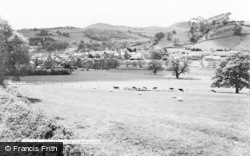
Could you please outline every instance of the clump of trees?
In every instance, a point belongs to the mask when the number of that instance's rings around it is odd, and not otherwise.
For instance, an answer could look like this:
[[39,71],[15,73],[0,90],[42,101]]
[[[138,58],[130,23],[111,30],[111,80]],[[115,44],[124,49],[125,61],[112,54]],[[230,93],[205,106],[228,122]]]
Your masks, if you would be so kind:
[[250,67],[249,63],[250,59],[250,55],[246,53],[239,52],[228,56],[226,60],[221,62],[218,68],[215,73],[215,76],[212,78],[214,81],[211,86],[214,87],[224,87],[228,88],[233,87],[235,88],[235,93],[239,93],[239,91],[245,87],[248,88],[250,88],[249,82],[250,83],[249,71]]
[[189,72],[190,69],[189,68],[191,62],[190,61],[187,57],[178,57],[176,58],[172,57],[169,61],[169,65],[168,70],[172,71],[172,74],[176,76],[177,79],[179,79],[180,74],[186,74],[184,73]]
[[58,41],[50,37],[33,37],[35,38],[30,38],[29,41],[29,45],[34,46],[40,46],[40,49],[43,49],[49,51],[62,50],[66,50],[64,49],[68,48],[69,44],[66,42]]
[[91,39],[93,40],[100,41],[111,41],[109,40],[113,38],[120,39],[126,39],[130,37],[125,33],[126,32],[111,30],[102,30],[91,28],[93,29],[86,29],[84,32],[85,36],[86,36]]
[[4,85],[5,80],[10,77],[12,76],[18,80],[22,74],[22,69],[29,65],[29,61],[30,59],[28,53],[29,48],[28,44],[25,40],[20,34],[14,32],[10,25],[9,26],[8,22],[0,19],[0,85]]
[[154,44],[157,44],[161,39],[165,38],[165,34],[163,32],[159,32],[155,34],[154,39]]
[[169,32],[165,35],[167,35],[167,39],[168,41],[172,41],[174,35],[177,34],[175,30],[171,31],[173,32]]
[[56,33],[61,36],[68,37],[70,37],[70,33],[66,32],[60,32],[58,29]]
[[202,51],[202,49],[198,48],[191,48],[190,51]]
[[109,70],[110,69],[114,69],[118,67],[119,65],[120,67],[120,63],[118,59],[112,58],[96,59],[97,58],[93,59],[88,59],[84,60],[78,59],[77,60],[74,64],[74,66],[81,68],[90,69],[105,69]]

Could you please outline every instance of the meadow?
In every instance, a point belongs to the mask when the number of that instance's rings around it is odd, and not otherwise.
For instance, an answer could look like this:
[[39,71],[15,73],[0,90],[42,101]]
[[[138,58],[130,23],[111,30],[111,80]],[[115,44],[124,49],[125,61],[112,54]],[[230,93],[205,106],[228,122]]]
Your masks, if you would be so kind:
[[[215,73],[211,70],[202,70],[195,68],[185,75],[182,75],[180,80],[176,80],[169,72],[161,72],[157,75],[142,70],[138,71],[122,71],[118,70],[100,71],[76,72],[72,75],[64,76],[33,76],[23,77],[21,81],[46,83],[42,85],[27,84],[29,85],[21,85],[17,88],[24,96],[35,99],[39,99],[39,102],[34,102],[31,107],[42,109],[48,114],[57,118],[58,122],[72,129],[78,135],[78,139],[100,139],[102,144],[89,146],[94,150],[99,152],[99,155],[118,156],[139,156],[186,155],[190,156],[199,155],[239,155],[241,156],[250,155],[250,98],[245,94],[234,94],[231,89],[226,89],[229,93],[213,93],[210,88],[211,78]],[[129,87],[133,86],[140,87],[145,86],[151,89],[156,86],[161,90],[167,89],[170,87],[179,88],[183,88],[185,92],[149,91],[131,91],[123,90],[122,87]],[[120,86],[120,90],[114,90],[112,86]],[[180,103],[175,97],[184,99]]]

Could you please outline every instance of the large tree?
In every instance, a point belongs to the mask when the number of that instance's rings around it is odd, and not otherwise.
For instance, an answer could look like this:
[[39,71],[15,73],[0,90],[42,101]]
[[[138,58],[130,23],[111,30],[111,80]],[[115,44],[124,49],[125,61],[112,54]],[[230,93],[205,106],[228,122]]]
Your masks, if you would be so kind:
[[184,57],[172,57],[169,64],[169,70],[173,72],[173,76],[174,74],[178,80],[180,74],[184,74],[189,71],[190,60],[188,58]]
[[250,55],[246,53],[243,53],[239,52],[228,56],[226,60],[221,62],[219,67],[218,68],[215,73],[215,75],[212,79],[215,81],[212,83],[212,87],[225,87],[227,88],[234,87],[236,93],[240,93],[238,92],[245,87],[248,88],[250,87],[249,82],[250,82],[249,77],[249,67]]
[[21,72],[24,67],[29,64],[28,45],[28,41],[24,39],[21,35],[16,32],[14,32],[12,28],[10,26],[7,21],[0,19],[0,85],[3,85],[5,80],[8,76],[14,76],[19,81],[19,77],[22,73]]

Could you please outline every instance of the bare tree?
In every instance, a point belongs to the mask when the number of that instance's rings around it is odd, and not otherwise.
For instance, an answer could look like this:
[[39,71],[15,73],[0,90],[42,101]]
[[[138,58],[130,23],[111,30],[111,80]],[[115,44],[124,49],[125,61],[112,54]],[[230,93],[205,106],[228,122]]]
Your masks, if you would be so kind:
[[170,60],[169,70],[171,70],[178,80],[180,74],[184,74],[189,71],[190,62],[188,58],[184,57],[180,57],[176,58],[172,57],[171,62]]

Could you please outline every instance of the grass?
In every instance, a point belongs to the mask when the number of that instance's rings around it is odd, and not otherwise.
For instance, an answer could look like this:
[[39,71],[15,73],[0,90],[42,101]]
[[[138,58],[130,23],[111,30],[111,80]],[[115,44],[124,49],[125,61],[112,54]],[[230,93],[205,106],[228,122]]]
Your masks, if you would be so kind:
[[[200,155],[250,155],[250,123],[249,119],[250,111],[250,99],[244,94],[235,94],[204,92],[160,92],[152,91],[144,92],[117,90],[110,91],[109,89],[98,89],[97,86],[111,86],[115,85],[122,86],[145,86],[149,87],[156,86],[160,88],[177,87],[181,87],[185,89],[210,89],[210,80],[213,75],[213,71],[209,71],[196,69],[191,69],[190,73],[182,76],[183,79],[177,80],[172,77],[170,73],[160,73],[156,76],[145,71],[122,71],[118,70],[83,72],[78,72],[68,77],[50,77],[44,76],[40,77],[25,77],[21,80],[32,81],[54,81],[64,82],[63,86],[58,84],[54,85],[50,84],[46,85],[23,85],[18,88],[25,96],[32,98],[40,99],[40,102],[31,106],[41,108],[47,113],[56,116],[59,123],[66,125],[72,129],[79,139],[101,139],[101,144],[96,146],[92,145],[93,150],[104,153],[108,155],[120,156],[127,155],[159,156],[166,155],[172,156],[185,155],[189,156]],[[78,85],[89,85],[96,88],[82,88]],[[184,99],[180,103],[174,96]]]
[[[41,99],[41,102],[33,107],[43,108],[46,113],[51,114],[64,119],[58,121],[70,127],[71,127],[78,136],[79,139],[100,139],[102,144],[97,147],[109,155],[136,155],[162,155],[167,153],[169,155],[194,155],[245,155],[244,152],[249,154],[250,137],[249,133],[250,125],[248,118],[250,112],[250,108],[248,104],[250,100],[246,98],[246,95],[201,93],[180,93],[158,92],[142,92],[140,96],[138,92],[132,91],[116,91],[112,92],[100,90],[86,90],[82,89],[57,86],[29,86],[30,91],[26,90],[28,86],[23,86],[19,89],[25,94],[29,94]],[[184,102],[179,102],[171,97],[174,95],[183,98]]]
[[[172,77],[171,72],[167,71],[168,72],[159,72],[155,75],[149,71],[145,70],[98,70],[96,71],[84,71],[86,72],[80,71],[76,71],[71,75],[58,75],[34,76],[27,76],[21,77],[22,82],[23,81],[34,82],[69,82],[90,81],[117,81],[136,80],[143,80],[162,79],[166,79],[166,75],[168,77]],[[187,75],[181,75],[180,78],[200,76],[208,76],[212,77],[214,73],[214,71],[201,70],[194,68],[192,68],[190,73],[187,73]]]

